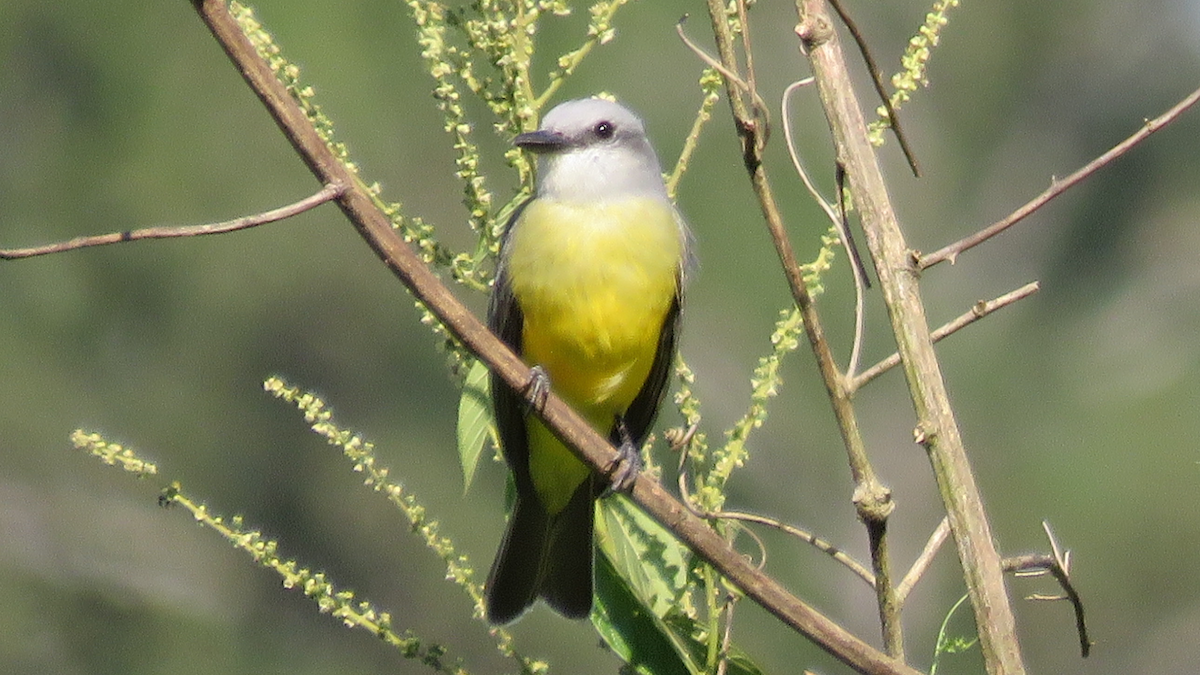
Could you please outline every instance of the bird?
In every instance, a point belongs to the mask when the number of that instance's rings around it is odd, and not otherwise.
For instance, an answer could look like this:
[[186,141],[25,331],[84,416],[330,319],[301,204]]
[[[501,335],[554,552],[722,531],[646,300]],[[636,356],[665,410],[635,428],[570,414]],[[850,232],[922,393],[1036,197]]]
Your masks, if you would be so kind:
[[[640,452],[664,397],[676,350],[685,280],[692,265],[692,238],[688,227],[668,196],[657,155],[648,139],[643,121],[628,108],[602,98],[565,101],[546,113],[538,130],[516,135],[514,145],[537,155],[537,182],[533,196],[514,211],[503,234],[488,312],[488,327],[532,368],[530,385],[517,391],[492,372],[490,386],[501,452],[512,473],[515,498],[504,535],[485,584],[485,617],[494,626],[518,620],[539,598],[564,617],[581,620],[592,610],[595,501],[608,490],[629,487],[640,465]],[[559,441],[530,410],[547,386],[622,451],[622,461],[611,480],[595,473]]]

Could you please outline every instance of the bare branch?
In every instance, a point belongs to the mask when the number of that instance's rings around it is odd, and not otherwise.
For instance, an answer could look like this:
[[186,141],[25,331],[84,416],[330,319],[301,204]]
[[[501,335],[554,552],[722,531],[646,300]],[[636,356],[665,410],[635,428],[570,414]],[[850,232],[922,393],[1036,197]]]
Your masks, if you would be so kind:
[[[933,331],[931,337],[935,343],[968,326],[989,314],[1031,295],[1039,290],[1039,283],[1035,281],[989,301],[978,301],[970,310]],[[854,378],[849,387],[851,391],[855,391],[901,363],[898,353],[893,353]]]
[[1040,576],[1048,573],[1055,577],[1066,595],[1060,596],[1049,596],[1038,594],[1032,594],[1026,599],[1039,600],[1069,600],[1073,606],[1082,657],[1088,658],[1092,643],[1088,635],[1082,601],[1070,579],[1070,551],[1061,548],[1047,521],[1043,521],[1042,525],[1051,546],[1052,554],[1033,554],[1006,558],[1003,563],[1005,571],[1013,573],[1017,576]]
[[341,196],[346,191],[342,185],[331,183],[315,194],[292,204],[273,210],[224,222],[178,227],[154,227],[97,235],[77,237],[69,240],[36,247],[13,249],[0,249],[0,259],[14,260],[64,252],[85,248],[146,239],[158,239],[199,236],[232,232],[278,221],[295,216]]
[[676,31],[683,43],[707,65],[717,71],[725,80],[751,96],[756,119],[760,120],[763,131],[763,141],[764,145],[770,129],[769,106],[757,91],[751,71],[749,78],[743,78],[731,69],[710,55],[688,38],[683,29],[689,15],[685,15],[676,23]]
[[1146,122],[1137,132],[1062,180],[1054,180],[1048,189],[1001,220],[967,237],[925,256],[919,258],[918,267],[923,270],[945,261],[954,263],[959,254],[982,243],[999,234],[1039,209],[1050,201],[1133,148],[1154,133],[1172,122],[1200,100],[1200,89],[1197,89],[1162,115]]
[[1088,658],[1092,644],[1088,634],[1082,601],[1060,561],[1050,554],[1031,554],[1004,559],[1004,570],[1018,574],[1033,571],[1051,574],[1063,589],[1065,596],[1051,596],[1031,595],[1028,599],[1041,600],[1069,600],[1073,607],[1081,653],[1081,657]]

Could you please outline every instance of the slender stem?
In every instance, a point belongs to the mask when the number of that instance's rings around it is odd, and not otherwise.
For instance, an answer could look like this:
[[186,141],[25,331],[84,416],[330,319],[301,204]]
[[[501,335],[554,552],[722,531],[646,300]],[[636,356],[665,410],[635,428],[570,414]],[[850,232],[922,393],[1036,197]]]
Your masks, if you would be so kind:
[[340,184],[328,184],[323,189],[311,196],[289,205],[262,213],[222,222],[190,226],[172,227],[161,226],[96,235],[77,237],[70,240],[34,247],[14,249],[0,249],[0,259],[21,259],[129,241],[199,236],[232,232],[282,220],[302,213],[337,198],[346,190]]
[[[791,94],[801,87],[813,84],[812,77],[791,83],[783,92],[781,104],[781,115],[787,148],[794,169],[810,194],[826,214],[838,232],[844,249],[852,263],[851,268],[855,289],[855,311],[854,334],[851,353],[845,373],[846,378],[852,380],[857,372],[864,342],[865,326],[865,289],[870,285],[865,270],[849,231],[841,201],[837,210],[822,196],[810,177],[801,160],[793,138],[790,109]],[[839,180],[839,199],[841,193]]]
[[[935,343],[992,313],[1031,295],[1039,290],[1039,284],[1035,281],[989,301],[979,301],[968,311],[951,321],[934,330],[930,335]],[[855,391],[901,363],[899,353],[893,353],[852,379],[850,386],[851,391]]]
[[[197,12],[312,172],[324,183],[337,183],[349,186],[336,202],[364,239],[407,289],[444,324],[449,332],[490,366],[510,386],[521,389],[530,381],[530,369],[462,304],[391,227],[390,219],[373,204],[369,190],[342,165],[267,64],[259,56],[228,10],[225,0],[192,0]],[[788,592],[779,583],[751,565],[702,519],[695,517],[650,476],[638,474],[630,491],[631,498],[747,595],[793,629],[810,638],[836,658],[862,673],[917,675],[917,671],[875,649]],[[580,459],[598,471],[607,471],[619,461],[619,453],[593,428],[552,392],[535,412]]]
[[990,526],[945,389],[919,291],[918,273],[891,205],[875,153],[868,140],[866,128],[825,0],[796,0],[800,21],[797,30],[810,63],[834,136],[836,154],[846,173],[878,275],[915,409],[917,421],[915,437],[926,448],[950,520],[975,614],[986,667],[990,675],[1014,675],[1024,672],[1013,616]]
[[921,553],[915,561],[897,587],[896,593],[899,602],[903,604],[912,590],[927,570],[950,534],[949,523],[948,519],[944,517],[929,538]]
[[848,12],[842,7],[841,0],[828,0],[851,35],[859,50],[865,64],[873,86],[887,114],[889,124],[896,136],[898,142],[914,176],[921,177],[921,171],[915,155],[907,140],[907,136],[900,127],[900,120],[892,101],[885,88],[881,71],[878,66],[868,47],[866,40]]
[[920,258],[918,266],[923,270],[945,261],[954,262],[959,254],[982,243],[1006,230],[1033,213],[1050,201],[1133,148],[1152,134],[1169,124],[1200,100],[1200,89],[1197,89],[1159,117],[1148,121],[1136,132],[1112,148],[1062,180],[1054,180],[1048,189],[1004,218],[971,235]]
[[[683,504],[696,516],[709,520],[733,520],[759,524],[768,526],[795,537],[828,555],[834,560],[839,562],[873,588],[875,584],[875,575],[862,564],[830,542],[810,532],[769,517],[736,511],[703,512],[693,506],[690,495],[685,472],[681,470],[678,477],[678,484]],[[753,531],[746,529],[747,534]]]

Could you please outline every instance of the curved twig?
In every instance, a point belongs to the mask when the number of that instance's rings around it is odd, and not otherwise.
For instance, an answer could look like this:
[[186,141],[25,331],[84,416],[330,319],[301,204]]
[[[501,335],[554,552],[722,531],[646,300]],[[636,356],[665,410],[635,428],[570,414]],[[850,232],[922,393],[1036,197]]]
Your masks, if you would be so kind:
[[289,205],[255,215],[241,217],[228,221],[191,226],[173,227],[154,227],[95,235],[77,237],[70,240],[34,247],[14,249],[0,249],[0,259],[15,260],[111,244],[140,240],[199,236],[232,232],[278,221],[297,215],[340,197],[347,190],[342,184],[330,183],[313,195]]
[[[772,518],[744,512],[730,511],[709,512],[698,509],[691,501],[686,478],[686,472],[681,469],[678,476],[678,484],[681,495],[681,501],[695,516],[708,520],[728,520],[755,523],[768,526],[795,537],[819,550],[844,566],[873,588],[875,584],[875,575],[862,564],[833,544],[812,533]],[[766,552],[763,547],[763,560],[765,564]],[[747,533],[753,534],[753,530],[745,529]],[[761,548],[763,543],[755,536]]]
[[837,229],[843,246],[852,262],[851,266],[855,289],[855,313],[854,336],[850,357],[846,371],[846,378],[853,378],[858,369],[865,332],[865,289],[869,284],[861,258],[859,257],[849,230],[845,212],[840,199],[836,210],[820,193],[803,165],[794,141],[790,115],[791,95],[802,86],[810,85],[815,81],[810,77],[792,83],[783,92],[781,104],[781,115],[787,149],[794,169],[810,194]]
[[1043,521],[1042,525],[1051,545],[1052,554],[1034,554],[1017,556],[1004,559],[1003,564],[1004,570],[1020,576],[1040,576],[1048,573],[1054,577],[1066,595],[1060,596],[1030,595],[1027,599],[1040,600],[1069,600],[1073,606],[1082,657],[1088,658],[1092,644],[1086,626],[1084,608],[1081,598],[1070,579],[1069,571],[1070,563],[1070,551],[1060,548],[1047,522]]

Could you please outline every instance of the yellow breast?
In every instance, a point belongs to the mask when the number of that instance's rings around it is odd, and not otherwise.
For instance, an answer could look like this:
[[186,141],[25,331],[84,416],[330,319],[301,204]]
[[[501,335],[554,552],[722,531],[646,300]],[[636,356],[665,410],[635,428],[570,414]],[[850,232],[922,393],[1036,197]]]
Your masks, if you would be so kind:
[[681,229],[670,206],[662,200],[638,198],[596,206],[583,206],[537,199],[526,208],[509,243],[508,268],[513,291],[524,313],[524,357],[531,364],[539,364],[549,372],[552,388],[588,417],[601,432],[608,432],[614,414],[622,414],[639,392],[653,362],[664,318],[676,294],[683,253]]

